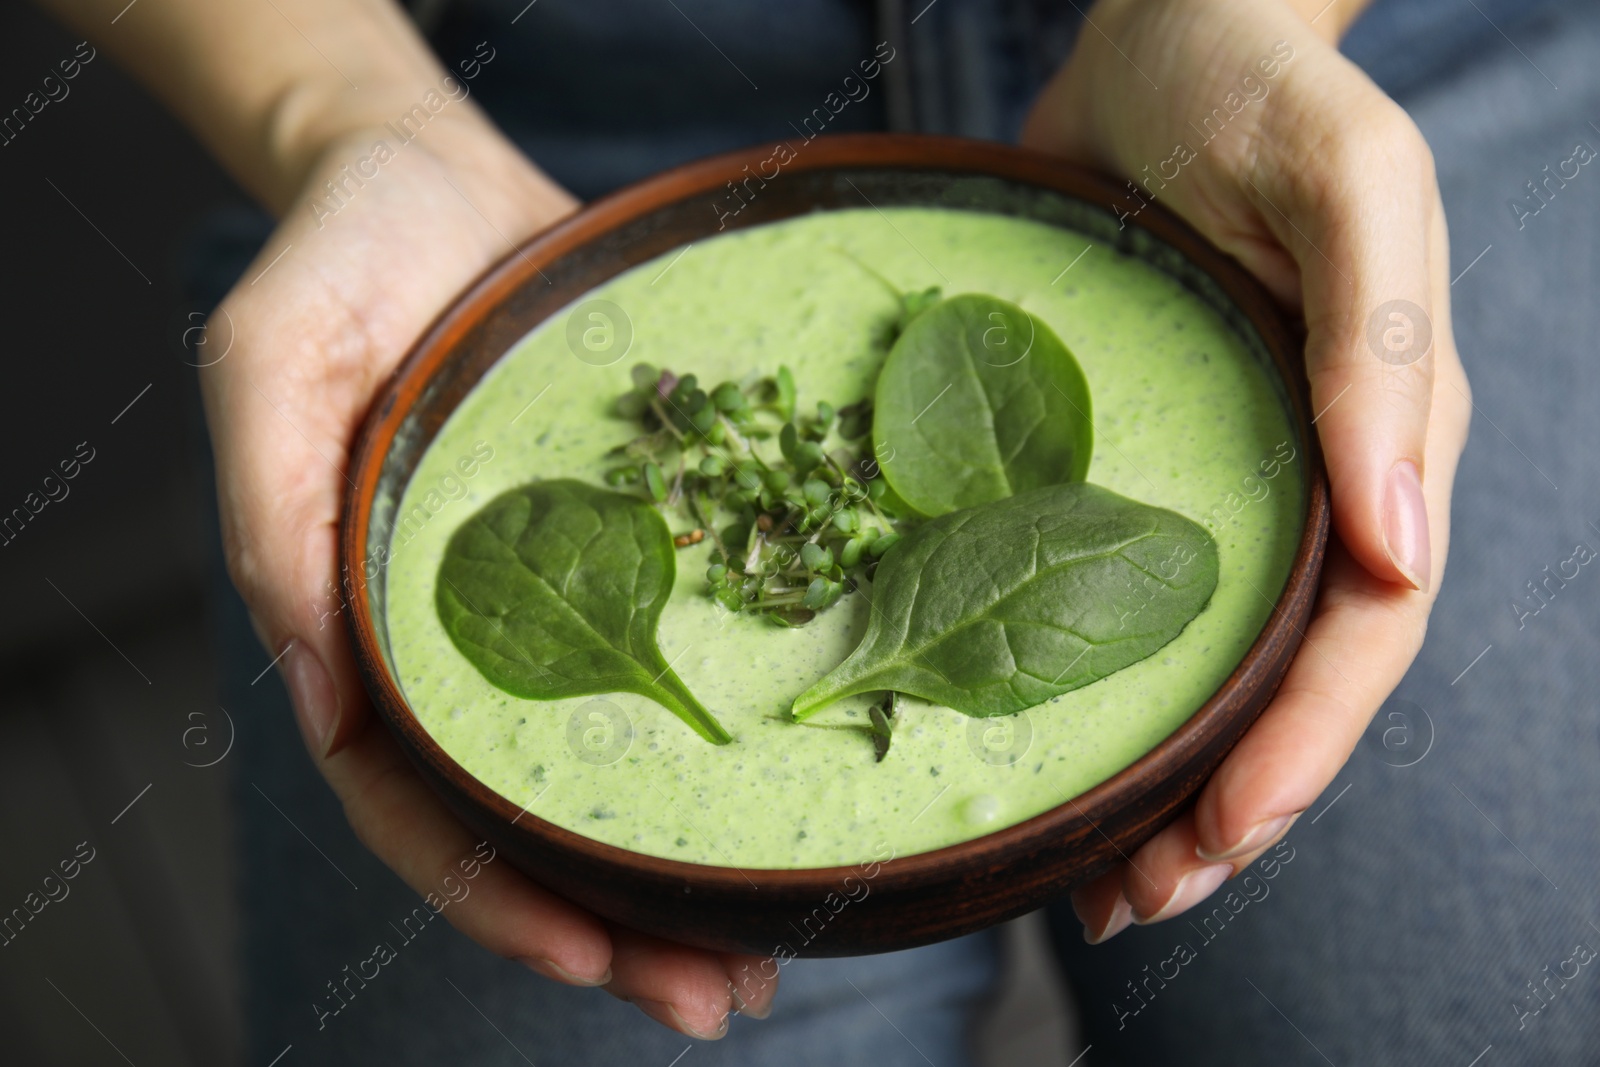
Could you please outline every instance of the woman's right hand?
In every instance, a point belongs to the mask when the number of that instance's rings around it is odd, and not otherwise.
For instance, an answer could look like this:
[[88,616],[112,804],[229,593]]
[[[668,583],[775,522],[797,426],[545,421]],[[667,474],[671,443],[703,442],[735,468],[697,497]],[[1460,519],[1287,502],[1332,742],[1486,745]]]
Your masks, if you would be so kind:
[[[335,792],[360,839],[421,895],[433,894],[462,861],[473,862],[476,842],[419,778],[369,707],[340,616],[337,534],[349,449],[375,393],[433,318],[489,266],[577,205],[502,137],[470,98],[468,84],[495,56],[488,41],[446,70],[393,0],[272,0],[268,4],[180,0],[108,8],[102,0],[39,0],[122,64],[184,121],[243,187],[281,218],[280,226],[211,320],[234,338],[227,355],[199,372],[216,461],[219,503],[228,565],[269,655],[278,659],[310,755]],[[468,895],[443,910],[453,924],[490,950],[567,984],[603,987],[668,1026],[699,1038],[721,1036],[731,1008],[764,1017],[776,990],[776,970],[764,959],[688,949],[609,924],[496,861],[478,869]],[[420,131],[401,143],[397,124],[406,120]],[[393,158],[377,159],[380,140]]]

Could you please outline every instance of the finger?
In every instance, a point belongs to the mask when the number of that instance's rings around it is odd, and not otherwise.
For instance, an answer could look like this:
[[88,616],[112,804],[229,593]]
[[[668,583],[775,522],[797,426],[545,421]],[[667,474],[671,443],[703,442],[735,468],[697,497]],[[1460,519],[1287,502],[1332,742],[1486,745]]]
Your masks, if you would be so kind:
[[777,992],[780,973],[779,965],[775,958],[722,952],[720,956],[731,985],[734,1008],[741,1014],[758,1019],[766,1019],[770,1014],[772,1004]]
[[[314,755],[328,754],[362,731],[367,704],[346,633],[349,585],[341,580],[338,562],[338,523],[354,414],[362,409],[379,375],[365,329],[327,287],[307,283],[302,271],[270,276],[260,291],[232,294],[224,306],[247,339],[206,380],[205,399],[215,448],[220,515],[229,571],[248,607],[255,629],[280,669]],[[274,304],[295,308],[294,321],[279,322]],[[270,365],[273,360],[295,362],[297,369],[289,374]]]
[[[1432,598],[1373,578],[1334,540],[1324,565],[1322,597],[1300,651],[1276,697],[1206,786],[1195,809],[1201,847],[1209,858],[1237,857],[1270,844],[1284,830],[1273,823],[1304,810],[1333,780],[1379,706],[1403,677],[1423,639]],[[1438,342],[1440,355],[1427,460],[1430,475],[1426,489],[1432,525],[1430,539],[1439,549],[1433,561],[1435,581],[1442,577],[1449,537],[1449,493],[1471,416],[1468,390],[1445,318]],[[1439,278],[1436,306],[1447,308],[1448,279]],[[1435,248],[1442,248],[1444,237],[1436,233]]]
[[614,995],[632,1003],[657,1022],[685,1035],[704,1040],[715,1040],[725,1035],[733,1006],[733,988],[722,959],[712,953],[687,947],[614,925],[610,929],[614,950],[612,960],[613,977],[605,988]]
[[1196,808],[1200,853],[1211,860],[1228,859],[1269,844],[1285,829],[1289,818],[1305,810],[1337,775],[1373,714],[1406,670],[1420,645],[1427,604],[1408,607],[1392,588],[1369,575],[1338,543],[1332,543],[1324,567],[1324,585],[1317,616],[1306,630],[1305,643],[1272,702],[1205,787]]
[[1138,923],[1158,922],[1182,913],[1201,901],[1278,839],[1338,773],[1376,708],[1397,683],[1419,648],[1430,599],[1374,578],[1335,542],[1324,567],[1324,586],[1316,617],[1306,630],[1303,647],[1270,706],[1245,735],[1206,786],[1194,810],[1167,827],[1133,854],[1121,884]]
[[1084,940],[1090,944],[1099,944],[1125,929],[1132,921],[1132,910],[1121,886],[1128,866],[1120,862],[1110,870],[1072,892],[1071,901],[1075,914],[1084,927]]
[[[313,725],[313,752],[332,753],[363,729],[364,692],[347,637],[345,614],[356,585],[370,577],[365,560],[349,561],[352,573],[339,569],[338,532],[341,497],[355,488],[346,467],[355,432],[378,386],[440,308],[516,239],[553,220],[575,204],[497,138],[478,139],[460,147],[478,165],[450,181],[441,159],[426,151],[400,160],[388,178],[340,213],[338,227],[314,227],[299,212],[286,219],[248,273],[253,282],[235,288],[222,306],[241,343],[203,377],[207,417],[216,451],[219,501],[229,572],[248,605],[259,635],[278,663],[296,707]],[[395,269],[413,262],[428,262],[428,270]],[[462,132],[439,126],[441,137]]]
[[319,767],[344,805],[345,814],[361,842],[464,934],[498,955],[521,961],[542,975],[576,985],[599,985],[610,981],[613,950],[610,936],[600,920],[530,881],[470,834],[437,800],[384,729],[368,717],[371,726]]
[[1166,920],[1182,913],[1210,896],[1235,871],[1232,864],[1206,861],[1197,856],[1193,812],[1186,812],[1138,849],[1130,859],[1122,880],[1122,890],[1130,904],[1134,922],[1142,925]]
[[1433,330],[1446,317],[1434,308],[1434,277],[1444,266],[1433,254],[1434,226],[1442,216],[1430,153],[1416,127],[1398,106],[1374,91],[1355,109],[1330,86],[1325,92],[1312,91],[1266,120],[1258,141],[1262,148],[1243,177],[1263,219],[1299,264],[1308,337],[1306,354],[1313,408],[1330,479],[1336,528],[1354,557],[1376,578],[1428,589],[1433,571],[1427,506],[1423,490],[1427,434],[1438,345]]
[[1399,592],[1368,574],[1341,546],[1333,544],[1324,568],[1324,588],[1318,614],[1306,631],[1304,644],[1272,703],[1234,749],[1204,789],[1195,810],[1200,856],[1210,860],[1235,859],[1266,847],[1283,834],[1291,818],[1306,809],[1337,775],[1377,708],[1403,676],[1421,645],[1429,602],[1424,594]]

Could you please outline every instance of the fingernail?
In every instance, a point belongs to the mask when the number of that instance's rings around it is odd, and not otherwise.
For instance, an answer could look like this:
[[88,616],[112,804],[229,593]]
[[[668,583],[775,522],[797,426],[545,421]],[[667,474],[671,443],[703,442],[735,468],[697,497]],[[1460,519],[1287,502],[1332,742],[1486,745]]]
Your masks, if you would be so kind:
[[768,1018],[771,1013],[771,1000],[765,1006],[760,1006],[747,1002],[740,994],[734,984],[730,982],[728,986],[734,1012],[753,1019],[762,1020]]
[[1132,908],[1124,894],[1119,891],[1108,918],[1098,932],[1089,922],[1085,922],[1074,901],[1074,911],[1084,923],[1084,940],[1091,945],[1100,944],[1126,929],[1133,921]]
[[[759,972],[753,973],[750,963],[740,963],[735,971],[730,963],[728,988],[735,1012],[757,1020],[768,1018],[771,1013],[779,977],[776,968],[771,979]],[[768,962],[777,965],[775,960],[760,961],[763,968]],[[747,1000],[741,988],[751,997]]]
[[728,1021],[726,1015],[722,1018],[717,1029],[711,1032],[702,1031],[690,1026],[670,1003],[640,998],[630,998],[630,1002],[654,1020],[672,1029],[701,1040],[718,1040],[727,1033]]
[[536,957],[522,957],[519,961],[544,977],[567,984],[580,987],[591,987],[605,985],[611,981],[612,973],[609,967],[597,978],[584,978],[567,970],[550,960]]
[[304,642],[294,638],[283,656],[282,672],[294,706],[303,736],[319,757],[326,755],[328,745],[337,725],[339,713],[338,695],[327,671],[313,650]]
[[1210,852],[1198,845],[1195,850],[1198,857],[1209,862],[1218,862],[1231,859],[1250,852],[1263,846],[1286,828],[1301,813],[1297,813],[1276,817],[1260,823],[1250,830],[1233,845],[1219,852]]
[[1392,562],[1417,590],[1428,591],[1431,570],[1431,552],[1426,504],[1416,466],[1408,459],[1395,465],[1387,479],[1383,520],[1385,549]]
[[1134,922],[1143,925],[1159,922],[1184,911],[1210,896],[1233,873],[1231,864],[1223,863],[1198,868],[1191,871],[1182,878],[1171,897],[1153,914],[1147,917],[1134,916]]

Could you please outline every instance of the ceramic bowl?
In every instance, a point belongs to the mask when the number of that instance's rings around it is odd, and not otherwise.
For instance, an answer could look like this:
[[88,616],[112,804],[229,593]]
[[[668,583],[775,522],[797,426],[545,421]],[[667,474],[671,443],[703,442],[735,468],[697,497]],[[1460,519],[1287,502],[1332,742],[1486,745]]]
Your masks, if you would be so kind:
[[[421,775],[467,826],[533,879],[603,917],[664,938],[712,949],[771,954],[820,910],[825,920],[805,945],[804,955],[848,955],[896,950],[966,934],[1027,912],[1087,881],[1135,850],[1183,809],[1274,694],[1295,654],[1312,607],[1328,534],[1328,489],[1309,415],[1299,330],[1242,268],[1156,204],[1140,209],[1126,186],[1030,151],[983,142],[903,135],[848,135],[811,140],[734,216],[727,184],[772,171],[773,145],[680,166],[604,199],[540,234],[493,267],[432,325],[378,396],[355,448],[340,543],[347,574],[357,575],[349,619],[360,668],[374,704]],[[1154,749],[1093,789],[1023,822],[953,846],[852,867],[762,870],[700,865],[635,853],[588,838],[533,816],[476,780],[442,749],[412,715],[389,659],[384,613],[383,536],[414,468],[447,417],[497,360],[534,327],[601,283],[647,260],[710,235],[818,211],[866,205],[971,208],[1066,226],[1146,262],[1177,279],[1218,312],[1277,374],[1307,473],[1303,535],[1275,610],[1239,666],[1202,707]]]

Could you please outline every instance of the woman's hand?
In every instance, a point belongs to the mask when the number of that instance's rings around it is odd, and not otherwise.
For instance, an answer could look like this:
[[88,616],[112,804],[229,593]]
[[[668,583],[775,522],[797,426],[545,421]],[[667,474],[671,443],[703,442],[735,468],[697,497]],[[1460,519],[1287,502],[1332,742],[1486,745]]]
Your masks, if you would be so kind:
[[[526,238],[575,209],[575,201],[525,161],[465,99],[447,104],[416,139],[402,145],[389,127],[338,129],[322,150],[272,238],[212,320],[231,322],[235,340],[226,357],[201,373],[214,448],[228,568],[249,606],[259,636],[280,662],[305,742],[362,841],[419,893],[429,893],[474,848],[475,840],[426,787],[369,708],[340,616],[337,536],[349,449],[375,392],[432,319],[476,276]],[[611,925],[537,885],[501,862],[483,867],[471,894],[446,912],[453,924],[491,951],[569,985],[600,985],[670,1027],[699,1038],[721,1036],[732,1008],[764,1016],[777,982],[741,982],[742,1002],[729,980],[747,978],[756,959],[687,949]],[[393,158],[357,166],[385,141]],[[343,187],[338,199],[328,196],[327,181]]]
[[1332,781],[1380,704],[1398,683],[1419,650],[1446,555],[1451,485],[1470,419],[1469,394],[1450,331],[1447,232],[1428,147],[1406,114],[1280,0],[1102,0],[1090,10],[1075,53],[1042,94],[1024,131],[1023,142],[1135,181],[1118,211],[1135,213],[1143,200],[1164,204],[1239,261],[1288,307],[1304,314],[1312,404],[1331,482],[1334,527],[1319,598],[1305,641],[1275,699],[1206,785],[1196,805],[1117,867],[1072,895],[1089,941],[1102,941],[1130,923],[1165,920],[1197,904],[1276,841]]

